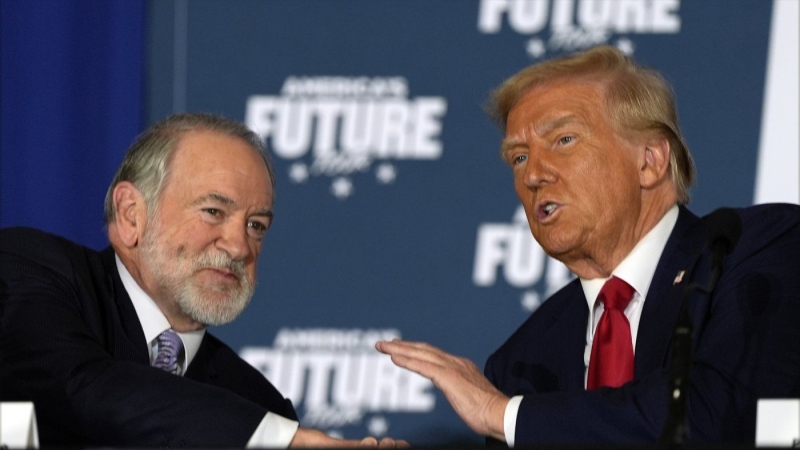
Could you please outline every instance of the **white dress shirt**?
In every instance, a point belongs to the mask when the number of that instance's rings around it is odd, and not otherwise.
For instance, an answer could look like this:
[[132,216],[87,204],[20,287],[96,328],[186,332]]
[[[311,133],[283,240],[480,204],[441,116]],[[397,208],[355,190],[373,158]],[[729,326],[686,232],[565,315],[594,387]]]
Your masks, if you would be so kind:
[[[150,298],[136,282],[116,254],[115,256],[116,264],[122,283],[132,302],[144,332],[152,365],[158,353],[157,337],[164,331],[171,328],[169,322],[155,302]],[[288,446],[299,427],[299,423],[276,414],[268,412],[252,435],[246,447],[284,448]],[[197,353],[205,333],[205,329],[183,333],[177,332],[184,345],[184,357],[178,361],[179,368],[178,375],[183,376]]]
[[[629,284],[635,291],[633,298],[626,308],[624,312],[630,324],[632,343],[635,351],[638,329],[644,302],[657,266],[668,239],[677,221],[679,209],[676,204],[662,218],[635,246],[612,272],[612,276],[616,276]],[[580,282],[589,307],[589,319],[587,324],[586,343],[584,354],[585,369],[584,376],[584,386],[588,370],[595,329],[604,310],[603,303],[595,301],[607,278],[587,279],[580,278]],[[504,416],[504,432],[509,448],[514,446],[517,416],[523,396],[519,395],[511,398],[506,408]]]

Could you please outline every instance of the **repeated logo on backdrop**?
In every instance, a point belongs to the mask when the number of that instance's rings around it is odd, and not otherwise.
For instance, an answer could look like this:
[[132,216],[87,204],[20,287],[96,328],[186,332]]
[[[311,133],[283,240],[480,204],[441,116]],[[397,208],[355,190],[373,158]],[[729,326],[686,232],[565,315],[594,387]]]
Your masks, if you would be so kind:
[[[524,35],[533,35],[524,44],[525,50],[530,57],[537,59],[548,57],[554,53],[580,51],[599,44],[613,44],[628,55],[635,52],[635,42],[629,35],[642,34],[677,34],[681,27],[681,19],[678,13],[681,0],[482,0],[479,8],[478,29],[481,33],[490,34],[498,33],[507,28]],[[543,37],[544,31],[549,31],[548,37]]]
[[364,424],[371,435],[382,436],[388,431],[390,425],[383,413],[427,413],[433,411],[435,404],[434,386],[430,381],[414,373],[395,366],[387,356],[377,352],[373,345],[379,340],[401,339],[400,331],[394,329],[305,329],[283,328],[278,331],[272,347],[244,347],[239,355],[263,373],[281,393],[292,400],[300,415],[302,425],[322,429],[333,435],[340,435],[339,428]]
[[566,284],[574,277],[564,265],[555,259],[548,257],[532,236],[523,207],[519,205],[511,223],[483,223],[478,230],[472,280],[476,286],[487,287],[496,285],[501,279],[511,286],[524,289],[519,302],[525,311],[534,311],[544,300]]
[[377,183],[388,184],[395,182],[398,176],[397,166],[392,162],[399,160],[435,160],[440,158],[443,150],[441,141],[442,121],[447,109],[446,99],[442,97],[410,97],[408,80],[402,76],[385,77],[291,76],[284,81],[280,96],[254,95],[247,100],[245,118],[246,124],[268,142],[269,147],[278,158],[293,162],[289,167],[289,176],[293,183],[303,184],[318,176],[330,180],[330,193],[342,201],[356,193],[356,175],[371,173]]
[[[192,107],[240,118],[266,141],[277,173],[282,221],[268,242],[268,263],[260,266],[258,295],[268,301],[252,301],[246,321],[219,330],[222,339],[262,372],[293,402],[303,425],[350,438],[387,435],[409,440],[415,446],[479,444],[484,440],[470,431],[430,382],[397,367],[373,348],[375,340],[402,337],[423,340],[481,365],[488,355],[548,297],[574,278],[563,264],[547,256],[535,240],[496,154],[497,132],[480,107],[487,94],[503,79],[528,64],[602,44],[615,46],[669,75],[670,82],[691,92],[682,114],[698,157],[699,171],[707,182],[692,202],[697,213],[720,204],[747,204],[754,162],[753,153],[757,142],[772,0],[740,0],[733,9],[726,1],[642,0],[470,0],[427,2],[371,2],[343,0],[332,2],[188,2],[185,9],[154,2],[153,43],[186,33],[186,47],[154,46],[151,59],[150,121],[174,111],[174,97],[185,95]],[[231,28],[218,23],[245,23],[253,17],[258,26]],[[190,69],[183,80],[176,68],[185,63]],[[734,173],[732,184],[722,178]]]

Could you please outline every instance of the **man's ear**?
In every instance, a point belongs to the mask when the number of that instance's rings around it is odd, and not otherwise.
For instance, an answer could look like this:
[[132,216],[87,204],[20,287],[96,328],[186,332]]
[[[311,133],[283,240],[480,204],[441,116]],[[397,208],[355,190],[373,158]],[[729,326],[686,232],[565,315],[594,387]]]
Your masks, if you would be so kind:
[[666,179],[669,179],[669,169],[671,149],[669,140],[661,134],[655,134],[646,139],[644,146],[644,152],[642,156],[639,173],[641,187],[645,189],[649,189],[659,184]]
[[115,217],[114,221],[121,240],[124,245],[130,248],[136,247],[145,229],[147,218],[147,210],[143,196],[137,188],[131,182],[123,181],[115,186],[113,193],[113,201],[115,208]]

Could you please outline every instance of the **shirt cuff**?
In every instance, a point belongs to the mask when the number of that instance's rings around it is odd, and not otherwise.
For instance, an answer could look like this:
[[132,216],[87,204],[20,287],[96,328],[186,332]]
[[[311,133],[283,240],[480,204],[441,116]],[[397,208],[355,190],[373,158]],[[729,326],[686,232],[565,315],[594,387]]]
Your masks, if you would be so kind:
[[268,412],[263,419],[247,443],[245,448],[287,448],[292,440],[299,426],[299,422],[288,419],[274,413]]
[[506,407],[504,415],[504,432],[507,446],[513,449],[515,442],[516,423],[519,409],[523,396],[518,395],[511,398]]

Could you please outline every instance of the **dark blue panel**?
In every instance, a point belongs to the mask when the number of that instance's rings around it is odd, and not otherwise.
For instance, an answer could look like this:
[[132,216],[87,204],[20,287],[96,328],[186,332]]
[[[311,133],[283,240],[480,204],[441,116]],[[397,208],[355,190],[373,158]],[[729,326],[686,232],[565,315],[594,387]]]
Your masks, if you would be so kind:
[[28,225],[56,232],[93,247],[105,246],[107,241],[102,223],[102,198],[124,151],[141,128],[145,0],[122,1],[78,0],[5,0],[0,4],[2,21],[2,138],[0,152],[0,226]]

